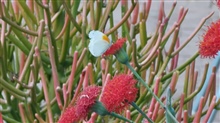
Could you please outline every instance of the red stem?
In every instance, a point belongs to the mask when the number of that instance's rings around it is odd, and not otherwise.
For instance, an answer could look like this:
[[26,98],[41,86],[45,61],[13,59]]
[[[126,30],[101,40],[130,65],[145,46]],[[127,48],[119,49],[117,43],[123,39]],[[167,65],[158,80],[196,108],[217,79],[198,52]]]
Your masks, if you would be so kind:
[[96,120],[98,116],[99,115],[93,112],[91,115],[90,119],[85,123],[95,123],[95,119]]
[[64,83],[62,88],[63,94],[64,103],[65,105],[68,97],[67,96],[67,85],[68,84]]
[[[174,65],[173,69],[176,69],[177,67],[179,57],[179,53],[177,53],[174,57],[174,63],[173,67]],[[180,43],[179,36],[176,43],[176,49],[178,49],[180,45]]]
[[17,0],[13,0],[12,2],[11,0],[13,8],[15,15],[18,15],[19,13],[18,3]]
[[85,71],[85,74],[83,84],[83,89],[87,87],[88,85],[88,67],[86,66],[83,71]]
[[194,118],[193,123],[199,123],[200,121],[202,111],[203,107],[204,97],[201,97],[198,110]]
[[20,103],[18,105],[21,118],[22,122],[25,123],[27,122],[25,117],[24,108],[23,110],[23,105],[24,104]]
[[107,73],[106,80],[102,82],[103,87],[102,88],[102,92],[101,92],[99,100],[101,99],[103,92],[108,81],[110,80],[111,76],[112,75],[108,74]]
[[213,77],[215,77],[215,73],[212,73],[210,78],[208,86],[206,90],[206,92],[204,97],[205,103],[207,101],[211,88],[215,78]]
[[19,77],[21,75],[25,64],[25,55],[22,51],[21,53],[21,56],[19,68]]
[[180,123],[181,122],[182,110],[183,110],[184,100],[184,93],[182,93],[181,96],[180,101],[180,105],[179,110],[177,115],[177,119]]
[[[48,116],[48,121],[52,123],[53,121],[53,117],[51,108],[49,96],[47,86],[47,82],[45,74],[45,70],[44,72],[43,67],[42,64],[39,71],[40,75],[42,84],[44,96],[46,104]],[[35,53],[38,58],[39,60],[40,58],[40,52],[38,48],[36,46],[35,51]]]
[[[157,99],[153,98],[150,106],[147,114],[148,117],[151,118],[150,115],[152,115],[152,111],[153,112],[155,108],[156,100]],[[160,78],[157,78],[156,81],[154,89],[154,94],[157,95],[158,95],[159,87],[160,82]]]
[[32,12],[34,12],[34,7],[33,2],[35,1],[31,0],[28,0],[26,1],[27,5],[31,11]]
[[[127,119],[131,119],[131,115],[130,117],[131,113],[130,110],[126,110],[126,117]],[[128,123],[127,121],[126,123]]]
[[207,112],[205,117],[203,121],[205,123],[207,123],[212,112],[215,106],[216,96],[214,96],[210,105]]
[[40,115],[36,113],[35,116],[39,122],[40,123],[46,123],[40,116]]
[[151,6],[152,0],[148,0],[148,1],[145,8],[146,8],[145,11],[145,20],[147,20]]
[[[158,112],[160,107],[160,103],[158,102],[157,101],[153,112],[152,119],[154,121],[155,121],[158,115]],[[160,100],[162,101],[166,100],[165,99],[165,97]]]
[[5,42],[5,32],[7,27],[6,22],[2,21],[1,22],[2,27],[1,32],[1,42],[3,46],[4,40]]
[[171,93],[174,94],[177,80],[178,78],[178,73],[176,72],[174,72],[172,76],[170,85]]
[[55,62],[55,58],[54,49],[52,45],[52,41],[49,39],[51,39],[50,35],[51,36],[49,33],[49,31],[48,29],[46,34],[48,39],[48,48],[49,56],[52,68],[52,74],[54,85],[54,89],[57,102],[58,105],[61,110],[63,107],[63,105],[61,99],[60,94],[57,90],[58,87],[60,87],[60,84],[58,76],[57,67]]
[[80,76],[80,79],[77,87],[75,91],[73,99],[71,101],[70,105],[73,105],[75,101],[76,100],[79,93],[82,85],[83,83],[84,78],[84,74],[83,72]]
[[132,17],[131,24],[136,24],[138,19],[139,9],[139,3],[137,3],[132,13]]
[[95,84],[94,79],[94,77],[92,65],[91,63],[88,63],[88,69],[89,75],[90,85],[94,85]]
[[183,119],[183,123],[188,123],[188,111],[186,110],[184,110]]
[[162,0],[161,1],[159,10],[158,21],[162,22],[164,15],[164,1]]
[[78,58],[78,52],[76,51],[75,50],[74,54],[72,66],[70,77],[68,79],[68,88],[67,92],[70,93],[70,97],[71,95],[72,88],[74,80],[74,79],[76,68],[76,66]]
[[[174,71],[172,70],[176,69],[178,62],[179,53],[178,53],[172,58],[171,65],[169,71]],[[179,46],[180,44],[179,41],[180,43],[179,38],[178,36],[176,43],[176,50]]]

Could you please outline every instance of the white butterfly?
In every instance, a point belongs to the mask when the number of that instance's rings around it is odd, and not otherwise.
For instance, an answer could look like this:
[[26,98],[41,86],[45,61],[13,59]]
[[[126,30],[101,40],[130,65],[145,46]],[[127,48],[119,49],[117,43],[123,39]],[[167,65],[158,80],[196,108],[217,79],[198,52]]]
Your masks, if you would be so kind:
[[90,41],[89,46],[89,50],[93,56],[97,57],[102,55],[112,44],[112,43],[107,36],[103,33],[99,31],[91,30],[93,31],[90,31],[89,35]]

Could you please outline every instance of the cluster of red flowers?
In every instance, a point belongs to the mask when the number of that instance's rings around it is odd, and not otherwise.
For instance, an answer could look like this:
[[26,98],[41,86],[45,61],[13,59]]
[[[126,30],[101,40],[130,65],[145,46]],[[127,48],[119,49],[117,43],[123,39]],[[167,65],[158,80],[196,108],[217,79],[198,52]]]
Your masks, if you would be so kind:
[[79,120],[81,119],[76,115],[76,111],[75,107],[68,107],[63,113],[59,119],[58,123],[73,123],[78,121]]
[[108,81],[108,82],[104,88],[104,90],[102,94],[101,101],[109,112],[113,112],[112,111],[116,112],[120,112],[130,103],[134,101],[135,101],[138,90],[135,86],[137,80],[134,79],[133,76],[124,74],[120,74],[122,75],[115,76],[112,80]]
[[81,119],[87,118],[86,117],[89,112],[89,110],[95,102],[97,97],[98,97],[99,93],[101,89],[100,87],[96,86],[89,86],[83,90],[79,95],[75,106],[69,106],[64,112],[59,119],[58,123],[71,123],[79,121]]
[[117,53],[117,51],[119,51],[122,47],[126,40],[125,38],[121,38],[119,39],[107,49],[103,55],[104,56],[113,55]]
[[209,26],[207,31],[203,36],[203,41],[200,42],[199,47],[199,52],[202,58],[203,57],[215,57],[215,56],[220,49],[220,20],[218,20],[218,21],[214,23],[214,22]]
[[[136,82],[138,81],[134,79],[132,75],[121,74],[121,75],[116,76],[105,85],[104,90],[102,94],[101,101],[105,107],[108,111],[109,112],[120,112],[127,106],[132,102],[135,101],[138,91],[138,90],[135,86]],[[70,123],[79,121],[81,119],[85,119],[89,112],[89,111],[96,102],[96,100],[99,95],[100,90],[101,88],[97,86],[90,86],[86,88],[85,88],[79,95],[76,102],[76,104],[77,105],[68,107],[61,116],[58,122],[59,123]]]
[[98,96],[99,96],[99,91],[100,93],[101,88],[96,86],[90,86],[92,87],[87,87],[78,97],[76,104],[76,109],[77,115],[83,117],[81,118],[86,118],[87,115],[90,109],[95,102]]

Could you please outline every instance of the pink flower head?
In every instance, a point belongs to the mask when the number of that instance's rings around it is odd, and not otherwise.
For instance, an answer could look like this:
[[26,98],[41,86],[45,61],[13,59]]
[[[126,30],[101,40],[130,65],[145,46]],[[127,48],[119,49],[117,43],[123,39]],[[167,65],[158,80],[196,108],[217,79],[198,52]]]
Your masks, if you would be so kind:
[[120,112],[130,103],[134,101],[135,101],[138,90],[135,86],[137,80],[134,79],[132,75],[121,74],[116,76],[111,80],[106,83],[106,85],[102,94],[101,101],[104,105],[106,109],[110,112]]
[[75,107],[68,107],[60,117],[58,123],[69,123],[78,122],[76,121],[80,120],[78,116],[76,115],[76,111]]
[[200,42],[199,47],[199,52],[202,58],[203,57],[215,57],[215,56],[220,49],[220,20],[216,21],[218,22],[213,23],[209,26],[207,31],[203,36],[203,41]]
[[217,5],[220,9],[220,0],[216,0],[217,4]]
[[113,44],[109,47],[103,55],[104,56],[113,55],[117,53],[117,51],[119,51],[122,47],[126,40],[125,38],[121,38],[119,39]]
[[90,108],[92,107],[96,100],[100,92],[101,88],[97,86],[89,86],[87,87],[80,93],[76,102],[76,112],[77,116],[80,116],[81,118],[85,118],[89,112]]

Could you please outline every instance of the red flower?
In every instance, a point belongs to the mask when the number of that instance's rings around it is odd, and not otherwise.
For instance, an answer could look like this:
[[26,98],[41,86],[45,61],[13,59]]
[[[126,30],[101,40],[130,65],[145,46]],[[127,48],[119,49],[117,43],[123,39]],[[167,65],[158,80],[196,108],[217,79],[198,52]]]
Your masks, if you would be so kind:
[[98,96],[101,89],[100,87],[96,86],[88,86],[90,87],[86,87],[79,95],[75,106],[72,106],[68,107],[60,117],[58,123],[71,123],[79,121],[81,119],[85,118],[89,112],[90,108],[92,107],[96,100],[96,99]]
[[110,46],[110,48],[108,48],[106,52],[102,55],[104,56],[113,55],[116,53],[118,52],[116,51],[119,51],[122,47],[126,40],[125,38],[121,38],[119,39],[115,42],[115,43]]
[[115,76],[112,80],[108,81],[108,82],[104,88],[104,90],[102,94],[101,101],[104,105],[106,109],[110,112],[117,112],[117,113],[124,109],[130,103],[134,101],[135,101],[138,90],[135,86],[137,80],[134,79],[133,76],[124,74],[120,74],[122,75]]
[[76,102],[76,112],[77,116],[80,116],[81,118],[85,118],[89,112],[90,108],[92,107],[96,100],[100,92],[101,88],[97,86],[91,86],[87,87],[80,93]]
[[216,23],[212,23],[210,27],[209,25],[207,32],[203,35],[203,41],[200,42],[199,47],[199,52],[202,58],[203,57],[215,57],[215,56],[220,49],[220,21],[219,19]]
[[217,4],[217,5],[220,9],[220,0],[216,0]]
[[58,123],[71,123],[76,122],[80,119],[79,118],[76,114],[76,112],[75,107],[68,107],[60,117]]

